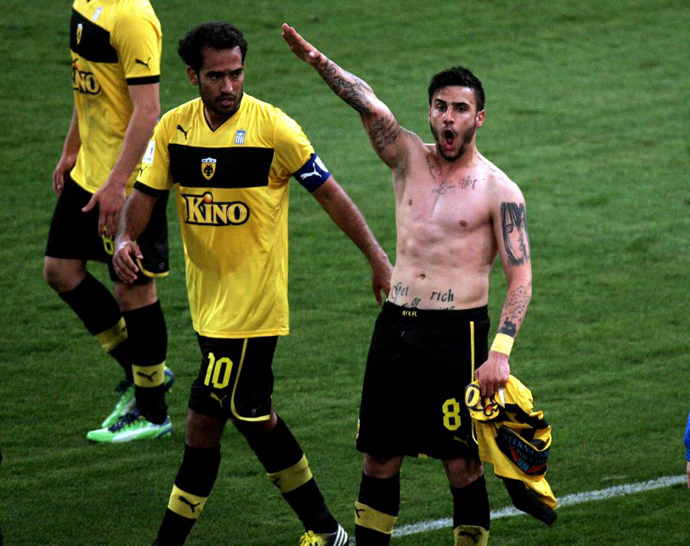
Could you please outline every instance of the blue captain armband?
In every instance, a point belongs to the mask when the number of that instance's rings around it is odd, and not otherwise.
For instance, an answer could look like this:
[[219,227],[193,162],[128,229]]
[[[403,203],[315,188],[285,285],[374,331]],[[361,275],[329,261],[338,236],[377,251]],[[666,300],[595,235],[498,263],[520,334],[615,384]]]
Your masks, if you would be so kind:
[[305,165],[296,172],[294,174],[295,179],[299,181],[309,192],[313,192],[321,186],[330,177],[330,173],[325,165],[315,152],[305,164]]

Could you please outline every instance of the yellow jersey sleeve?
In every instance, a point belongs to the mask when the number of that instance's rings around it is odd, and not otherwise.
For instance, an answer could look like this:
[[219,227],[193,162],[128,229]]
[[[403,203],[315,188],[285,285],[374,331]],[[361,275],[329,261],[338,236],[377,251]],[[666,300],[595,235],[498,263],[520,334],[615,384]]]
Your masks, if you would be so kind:
[[147,3],[136,7],[136,11],[129,9],[123,11],[121,15],[116,21],[112,32],[113,44],[120,56],[126,79],[128,84],[145,83],[154,83],[159,81],[162,46],[162,33],[160,24],[151,6]]
[[288,179],[304,166],[310,159],[314,151],[312,146],[299,124],[283,112],[277,109],[277,114],[274,129],[274,144],[276,152],[277,164],[277,170],[281,178]]

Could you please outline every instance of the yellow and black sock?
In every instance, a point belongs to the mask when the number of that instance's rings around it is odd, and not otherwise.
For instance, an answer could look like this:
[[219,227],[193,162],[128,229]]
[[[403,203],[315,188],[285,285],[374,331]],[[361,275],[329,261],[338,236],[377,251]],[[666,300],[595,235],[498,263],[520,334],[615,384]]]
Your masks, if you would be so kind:
[[85,279],[75,288],[71,291],[59,294],[60,298],[67,303],[81,320],[90,334],[94,336],[103,349],[113,357],[123,367],[127,380],[132,381],[131,356],[129,347],[128,334],[124,319],[116,300],[106,287],[88,272]]
[[450,487],[453,498],[453,523],[455,539],[455,546],[477,545],[487,546],[490,524],[490,508],[484,475],[463,488]]
[[337,531],[337,521],[333,518],[313,477],[307,460],[300,446],[283,420],[278,416],[278,423],[271,432],[262,436],[244,434],[250,446],[266,470],[270,480],[279,490],[303,524],[306,530],[310,530],[316,533],[332,533]]
[[355,540],[358,545],[371,546],[387,546],[390,542],[399,511],[400,497],[400,474],[387,478],[376,478],[362,474],[358,500],[355,504]]
[[178,471],[165,515],[157,536],[157,540],[160,546],[181,546],[185,541],[202,510],[216,480],[221,459],[220,446],[209,448],[195,448],[185,445],[183,461]]
[[167,414],[167,406],[165,402],[165,393],[164,376],[167,347],[167,332],[163,312],[158,300],[154,303],[138,309],[122,312],[127,326],[129,344],[132,360],[133,377],[137,407],[148,421],[159,424],[165,421]]

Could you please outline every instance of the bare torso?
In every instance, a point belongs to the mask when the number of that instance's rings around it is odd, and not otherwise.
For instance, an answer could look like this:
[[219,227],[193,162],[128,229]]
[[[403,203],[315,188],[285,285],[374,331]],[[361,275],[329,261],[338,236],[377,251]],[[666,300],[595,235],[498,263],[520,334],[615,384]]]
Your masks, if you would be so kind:
[[439,160],[432,145],[424,145],[420,142],[411,152],[404,172],[394,172],[394,189],[396,197],[397,255],[388,300],[397,305],[422,309],[467,309],[487,305],[489,290],[489,274],[497,254],[497,244],[490,204],[497,185],[510,182],[502,172],[477,152],[464,167]]

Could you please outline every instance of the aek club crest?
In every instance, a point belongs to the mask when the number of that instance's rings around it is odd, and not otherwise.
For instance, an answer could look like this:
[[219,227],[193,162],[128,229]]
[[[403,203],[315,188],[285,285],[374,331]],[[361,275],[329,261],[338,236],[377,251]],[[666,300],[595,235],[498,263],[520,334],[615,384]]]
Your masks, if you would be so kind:
[[216,167],[217,161],[215,158],[208,157],[201,160],[201,171],[203,176],[209,181],[214,175],[216,171]]

